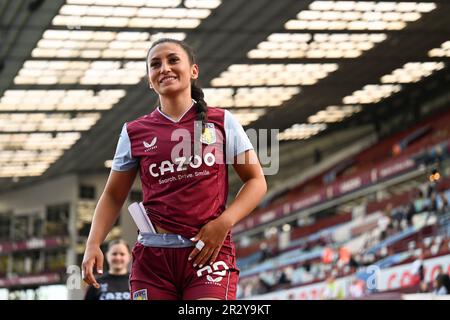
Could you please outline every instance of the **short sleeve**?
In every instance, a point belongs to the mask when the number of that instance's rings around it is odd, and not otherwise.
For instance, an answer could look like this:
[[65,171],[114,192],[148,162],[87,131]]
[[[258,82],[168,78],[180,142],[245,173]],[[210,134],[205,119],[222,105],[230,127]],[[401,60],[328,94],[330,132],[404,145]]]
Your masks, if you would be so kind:
[[242,126],[234,117],[228,110],[225,110],[224,121],[225,132],[226,138],[226,163],[230,164],[234,162],[234,157],[248,150],[254,149],[249,139]]
[[124,124],[120,135],[115,154],[112,165],[112,170],[117,171],[126,171],[131,169],[137,167],[139,160],[132,157],[131,148],[131,143],[128,134],[126,124]]

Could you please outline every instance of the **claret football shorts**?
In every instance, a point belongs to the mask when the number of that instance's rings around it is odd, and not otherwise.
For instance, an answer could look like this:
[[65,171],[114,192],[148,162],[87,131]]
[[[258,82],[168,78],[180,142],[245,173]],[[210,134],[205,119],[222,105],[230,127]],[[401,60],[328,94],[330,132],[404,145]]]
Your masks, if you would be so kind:
[[[151,242],[141,238],[132,249],[132,268],[130,278],[131,296],[133,300],[195,300],[201,298],[214,298],[224,300],[236,300],[236,295],[239,271],[235,263],[235,257],[221,252],[212,265],[206,265],[201,268],[199,266],[193,267],[193,260],[188,261],[188,256],[194,248],[191,241],[174,234],[158,234],[152,236]],[[157,242],[164,243],[158,247],[154,237],[158,237]]]

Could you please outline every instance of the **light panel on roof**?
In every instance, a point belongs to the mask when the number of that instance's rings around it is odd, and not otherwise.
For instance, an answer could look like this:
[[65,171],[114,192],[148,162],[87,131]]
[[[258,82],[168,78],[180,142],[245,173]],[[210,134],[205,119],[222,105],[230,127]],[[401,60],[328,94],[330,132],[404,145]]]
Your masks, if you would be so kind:
[[159,33],[151,34],[147,32],[120,32],[98,31],[62,30],[46,30],[42,39],[38,42],[37,46],[32,52],[32,57],[37,58],[86,58],[90,59],[109,58],[123,59],[121,58],[136,59],[144,59],[153,42],[158,39],[166,37],[181,40],[185,40],[186,33]]
[[291,99],[296,94],[300,93],[300,88],[296,87],[258,87],[254,88],[250,87],[242,87],[240,88],[204,88],[205,100],[210,106],[217,106],[225,108],[229,108],[234,107],[238,108],[247,107],[277,107],[281,105],[286,101]]
[[3,150],[0,156],[0,164],[12,163],[13,162],[17,163],[34,162],[48,161],[54,160],[61,156],[63,152],[62,150],[47,150],[43,151],[35,150]]
[[6,90],[0,100],[0,111],[25,111],[40,110],[44,111],[59,110],[107,110],[112,108],[125,94],[126,90],[102,90],[95,92],[92,90]]
[[144,7],[140,8],[130,7],[96,6],[65,5],[60,9],[60,14],[64,16],[87,16],[110,17],[112,16],[117,17],[129,17],[152,18],[167,18],[180,19],[184,18],[205,19],[212,12],[208,9],[198,9],[176,8],[163,9],[159,8],[152,8]]
[[184,6],[188,8],[203,8],[214,9],[218,7],[222,2],[221,0],[184,0]]
[[317,134],[326,129],[327,125],[325,124],[295,124],[289,128],[278,134],[278,140],[302,140],[307,139]]
[[80,138],[81,134],[78,132],[66,132],[62,133],[58,133],[54,134],[50,133],[32,133],[24,134],[26,133],[8,134],[0,134],[0,150],[17,150],[21,149],[26,150],[62,150],[67,149]]
[[234,99],[235,89],[231,88],[203,88],[204,98],[208,105],[212,106],[223,107],[233,107],[234,105]]
[[70,26],[109,27],[148,28],[170,28],[193,29],[197,27],[203,19],[207,18],[211,14],[211,10],[220,5],[221,1],[192,0],[186,1],[181,5],[181,1],[153,1],[144,1],[139,7],[135,4],[131,5],[129,1],[89,2],[82,2],[72,1],[67,4],[62,6],[58,15],[54,17],[52,24],[58,26]]
[[386,40],[386,35],[381,33],[367,34],[350,34],[346,33],[338,34],[316,33],[318,34],[296,33],[273,33],[266,40],[258,44],[257,49],[253,49],[247,54],[249,58],[261,59],[270,58],[276,59],[281,58],[355,58],[361,55],[365,51],[370,50],[375,44]]
[[399,85],[386,84],[382,85],[367,85],[363,87],[363,89],[356,91],[351,95],[344,97],[343,102],[345,104],[369,104],[376,103],[390,96],[395,93],[400,91],[402,87]]
[[404,64],[401,68],[396,69],[391,73],[381,77],[381,84],[364,85],[363,89],[355,91],[352,95],[346,96],[343,100],[343,104],[367,104],[376,103],[390,96],[395,93],[399,92],[403,87],[399,84],[417,82],[424,78],[445,67],[445,63],[441,62],[412,62]]
[[351,116],[356,113],[360,112],[363,108],[359,105],[349,105],[347,106],[329,106],[325,109],[318,112],[314,115],[308,117],[308,123],[332,123],[339,122]]
[[89,17],[81,16],[83,17],[73,16],[56,16],[53,21],[54,26],[65,26],[98,27],[137,28],[167,28],[194,29],[201,23],[201,19],[197,19],[185,18],[181,19],[169,18],[137,18],[115,17],[101,17],[95,16]]
[[12,177],[35,176],[40,175],[55,161],[63,154],[63,150],[45,150],[41,151],[37,150],[2,150],[0,157],[0,177]]
[[420,81],[422,79],[431,75],[435,72],[444,68],[445,64],[442,62],[411,62],[406,64],[401,68],[395,70],[390,74],[386,75],[381,78],[381,83],[411,83]]
[[428,54],[431,57],[450,57],[450,41],[446,41],[438,48],[431,49]]
[[105,160],[104,164],[105,168],[111,168],[113,163],[113,160]]
[[266,109],[231,109],[229,110],[242,126],[246,126],[255,121],[260,117],[266,113]]
[[57,113],[53,114],[39,113],[4,113],[0,114],[0,124],[1,132],[19,132],[60,131],[87,131],[97,122],[100,117],[100,113],[79,113],[73,115],[69,113]]
[[[154,7],[160,7],[164,8],[177,7],[182,4],[182,0],[67,0],[67,4],[92,5],[119,6]],[[183,5],[188,8],[204,8],[213,9],[217,7],[221,4],[221,0],[184,0]]]
[[65,133],[58,133],[54,134],[48,133],[33,133],[27,134],[23,133],[7,134],[0,134],[0,177],[13,177],[38,176],[45,172],[49,166],[59,158],[63,154],[64,150],[69,149],[82,135],[78,132],[69,132]]
[[110,85],[121,84],[126,85],[137,84],[145,74],[145,61],[131,61],[127,62],[111,61],[96,61],[92,62],[86,61],[62,61],[40,60],[30,60],[25,62],[22,68],[14,80],[14,84],[72,84],[76,83],[85,84],[97,84]]
[[0,178],[15,177],[26,177],[39,176],[47,170],[51,163],[45,162],[39,162],[41,163],[9,164],[3,164],[0,168]]
[[220,76],[211,81],[212,86],[218,87],[223,86],[276,86],[283,85],[287,86],[300,85],[313,85],[319,80],[327,77],[329,73],[333,72],[338,69],[338,65],[333,63],[324,64],[314,63],[306,64],[258,64],[254,65],[246,64],[237,64],[229,66],[227,70],[221,73]]
[[297,15],[297,19],[293,19],[286,22],[285,28],[289,30],[400,30],[406,27],[407,23],[415,21],[421,18],[422,14],[432,11],[436,8],[436,4],[431,2],[391,2],[357,1],[315,1],[310,4],[309,9],[300,11]]

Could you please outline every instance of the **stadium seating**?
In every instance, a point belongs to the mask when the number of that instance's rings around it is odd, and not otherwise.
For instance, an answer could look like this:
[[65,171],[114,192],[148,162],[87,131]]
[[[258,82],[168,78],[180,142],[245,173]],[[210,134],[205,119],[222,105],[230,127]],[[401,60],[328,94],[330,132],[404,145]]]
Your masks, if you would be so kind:
[[[306,287],[320,283],[331,276],[341,279],[350,276],[355,276],[369,266],[376,266],[381,269],[387,269],[413,263],[419,255],[429,259],[450,254],[450,207],[446,207],[442,213],[432,206],[432,194],[442,194],[450,203],[450,178],[442,177],[437,181],[427,181],[427,176],[424,170],[423,181],[419,187],[413,185],[403,192],[392,194],[386,198],[379,199],[366,198],[363,217],[357,218],[350,212],[337,212],[333,215],[320,218],[311,218],[308,224],[294,227],[289,231],[289,245],[279,246],[278,233],[267,238],[255,237],[245,245],[237,244],[238,267],[241,269],[240,298],[246,298],[293,288]],[[261,215],[301,196],[306,192],[309,194],[322,188],[331,181],[330,176],[341,179],[359,174],[383,163],[403,157],[418,159],[422,165],[438,165],[448,158],[450,131],[448,127],[450,112],[446,112],[438,117],[431,118],[405,131],[391,136],[344,162],[330,175],[331,169],[310,179],[273,199],[269,206],[255,210],[254,215]],[[385,216],[389,217],[390,224],[388,229],[384,234],[379,222]],[[411,293],[418,288],[408,286],[399,288],[396,292]],[[350,255],[343,262],[341,248],[351,248]],[[442,199],[438,197],[435,206],[440,207],[444,205]],[[412,205],[416,210],[408,219],[408,210]],[[397,220],[398,224],[394,228],[392,221]]]

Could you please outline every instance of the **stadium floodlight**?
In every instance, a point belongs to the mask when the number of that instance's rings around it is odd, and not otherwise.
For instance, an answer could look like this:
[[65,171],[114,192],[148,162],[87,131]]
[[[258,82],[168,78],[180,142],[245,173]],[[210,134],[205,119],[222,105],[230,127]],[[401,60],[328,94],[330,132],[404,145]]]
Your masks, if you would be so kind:
[[307,139],[313,136],[326,129],[327,125],[325,124],[307,124],[304,123],[300,124],[295,124],[289,128],[278,134],[278,140],[302,140]]
[[340,34],[324,33],[318,33],[313,35],[305,33],[275,33],[268,36],[266,40],[258,44],[256,49],[252,50],[247,54],[249,58],[339,58],[352,58],[360,56],[363,52],[369,50],[377,43],[384,41],[387,35],[382,33],[370,34],[365,33],[361,34],[356,34],[344,33]]
[[184,5],[188,8],[203,8],[214,9],[218,7],[221,3],[223,1],[217,0],[185,0],[184,3]]
[[290,99],[296,94],[300,93],[300,88],[288,86],[284,87],[281,86],[273,87],[262,86],[264,87],[250,87],[228,88],[204,88],[205,98],[209,105],[218,106],[225,108],[234,108],[269,107],[276,107],[281,105],[286,101]]
[[360,112],[363,108],[359,105],[345,105],[341,106],[329,106],[325,109],[317,112],[317,113],[307,118],[309,123],[330,123],[339,122],[351,116],[356,113]]
[[410,62],[405,64],[401,68],[395,69],[392,73],[385,75],[381,78],[381,83],[411,83],[420,81],[420,80],[433,74],[433,73],[442,69],[446,66],[444,62]]
[[113,160],[109,159],[111,160],[106,160],[104,163],[105,168],[111,168],[113,163]]
[[7,150],[3,151],[0,157],[0,164],[13,164],[11,163],[18,164],[28,163],[45,162],[51,162],[55,160],[61,156],[63,152],[62,150]]
[[246,126],[255,121],[267,112],[266,111],[265,109],[231,109],[229,110],[242,126]]
[[442,43],[440,47],[438,48],[434,48],[429,51],[428,54],[431,57],[450,57],[450,41],[445,41],[447,42]]
[[375,84],[377,85],[366,85],[360,90],[355,91],[352,95],[347,96],[343,98],[343,104],[371,104],[376,103],[384,99],[401,90],[401,85],[385,84],[381,85]]
[[120,84],[137,84],[145,75],[145,61],[133,61],[122,63],[118,61],[63,61],[41,60],[31,60],[25,62],[22,68],[14,80],[14,84],[72,84],[76,83],[85,84],[103,84],[107,85]]
[[87,3],[73,1],[62,6],[58,14],[52,20],[53,25],[58,26],[118,27],[139,28],[171,28],[194,29],[206,18],[211,14],[211,10],[220,5],[221,1],[201,1],[197,0],[185,1],[183,5],[180,1],[152,1],[147,1],[141,6],[131,5],[130,1],[102,3],[97,2]]
[[160,32],[152,34],[148,32],[132,32],[128,31],[120,32],[79,30],[48,30],[44,32],[43,37],[37,44],[32,53],[33,58],[80,58],[96,59],[100,58],[121,59],[144,59],[148,50],[151,46],[153,42],[160,38],[166,37],[181,40],[185,40],[186,34],[182,32]]
[[369,104],[376,103],[384,99],[401,90],[402,86],[399,84],[417,82],[424,78],[429,76],[435,72],[444,68],[446,64],[443,62],[411,62],[405,64],[401,67],[388,74],[381,77],[381,84],[372,84],[364,86],[361,90],[357,90],[350,95],[343,98],[343,104]]
[[287,86],[300,85],[313,85],[319,80],[325,77],[330,73],[338,69],[338,65],[333,63],[326,64],[318,63],[311,63],[307,64],[259,64],[253,65],[249,64],[231,65],[217,77],[210,82],[213,87],[224,86],[242,87],[243,86],[278,86],[283,85]]
[[110,109],[125,95],[126,91],[121,89],[116,90],[102,90],[95,92],[92,90],[6,90],[0,100],[0,111],[21,111],[40,110],[44,111],[59,110],[105,110]]
[[40,113],[4,113],[0,114],[0,124],[1,132],[24,132],[37,131],[35,132],[44,131],[84,131],[88,130],[97,122],[100,117],[100,113],[96,112],[92,112],[90,113],[78,113],[74,115],[69,113],[56,113],[52,114]]
[[296,19],[291,19],[285,23],[285,28],[289,30],[400,30],[406,27],[407,23],[420,19],[423,14],[431,11],[436,8],[436,4],[432,2],[387,2],[359,1],[315,1],[310,4],[308,9],[298,12]]
[[78,132],[66,132],[62,133],[53,134],[49,133],[28,133],[0,134],[0,148],[3,150],[16,150],[20,149],[27,150],[63,150],[68,148],[80,138],[81,134]]

